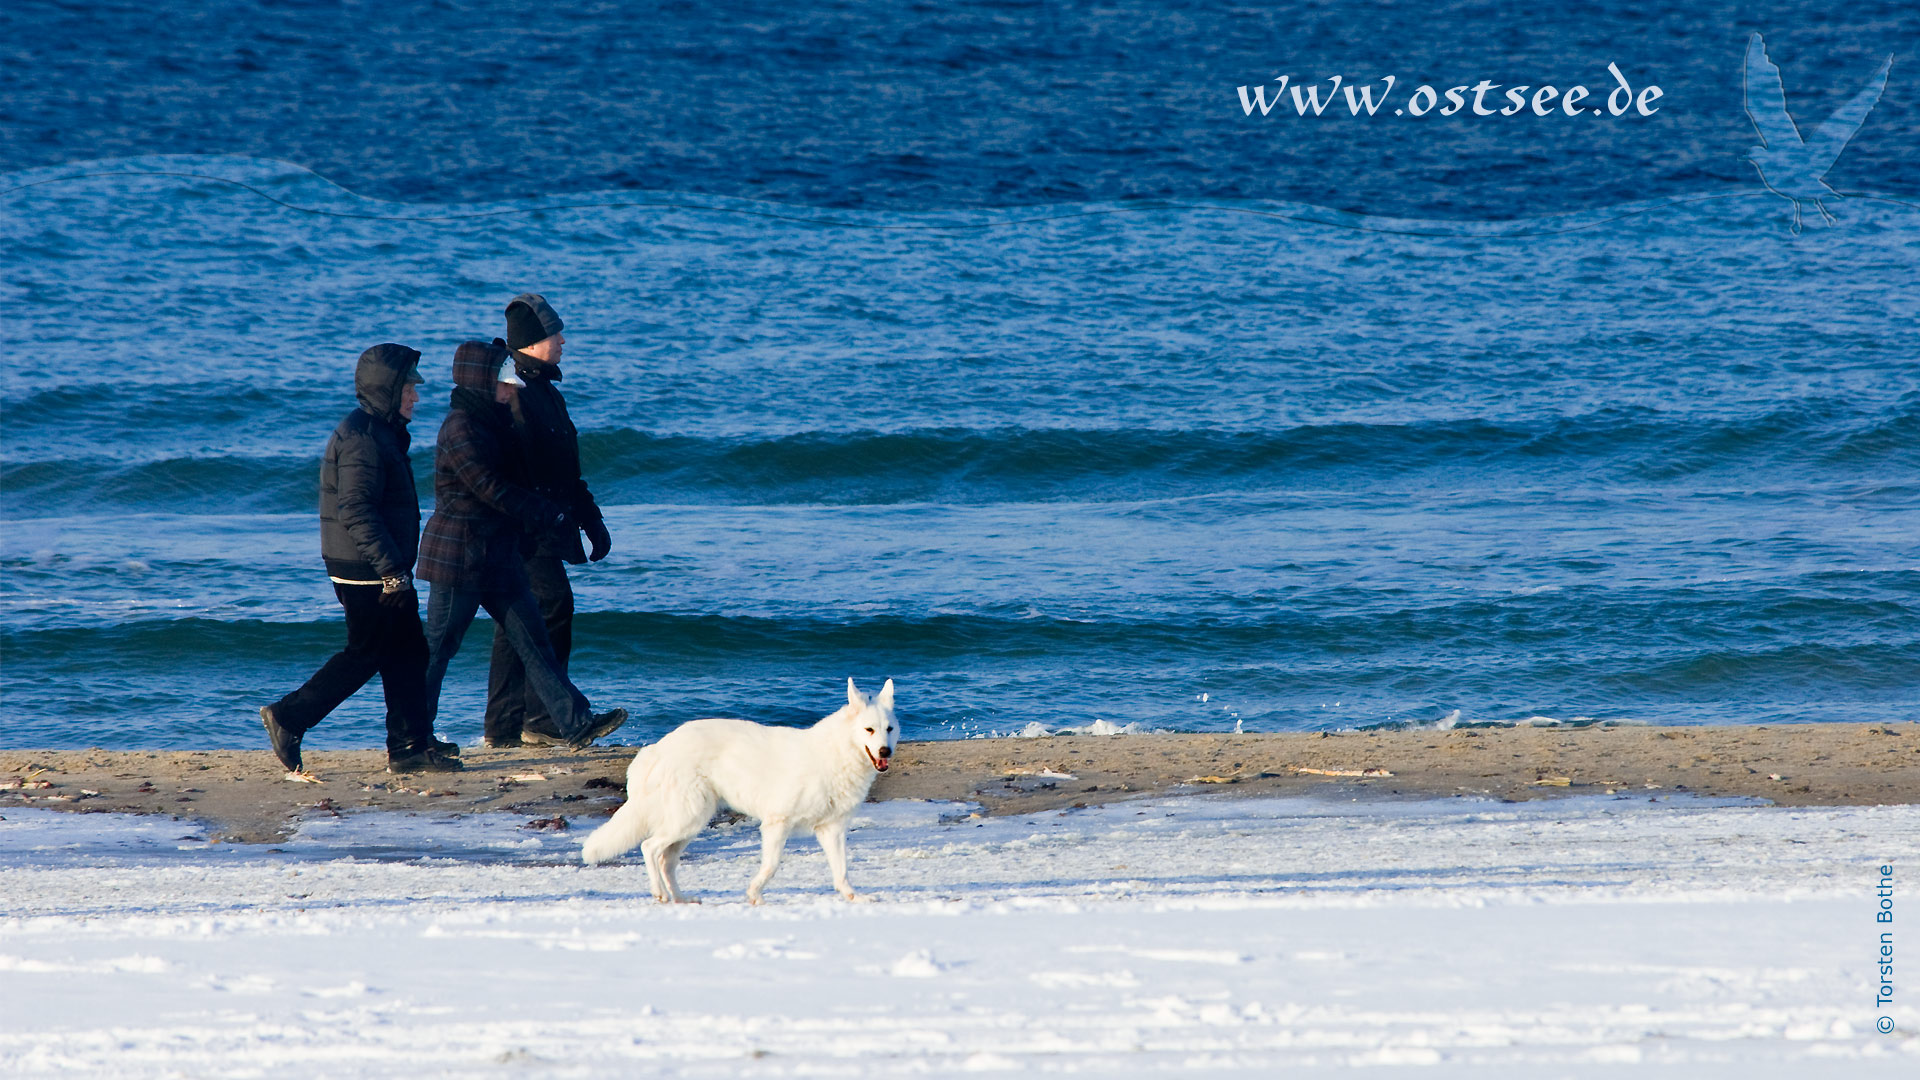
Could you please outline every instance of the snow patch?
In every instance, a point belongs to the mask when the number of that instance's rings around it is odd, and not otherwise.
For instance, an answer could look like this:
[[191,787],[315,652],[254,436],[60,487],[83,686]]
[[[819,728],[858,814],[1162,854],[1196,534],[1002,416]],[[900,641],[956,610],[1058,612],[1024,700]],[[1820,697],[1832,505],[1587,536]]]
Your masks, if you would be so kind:
[[920,949],[908,953],[892,964],[888,970],[892,976],[904,978],[935,978],[942,974],[947,968],[935,961],[930,950]]
[[[1776,1078],[1904,1071],[1920,1042],[1880,1036],[1859,1004],[1861,866],[1920,862],[1920,807],[1780,808],[1642,794],[1510,804],[1481,800],[1358,803],[1321,799],[1160,798],[1011,817],[968,817],[964,804],[867,804],[849,849],[851,879],[875,904],[841,902],[811,837],[796,838],[761,908],[739,898],[760,857],[751,827],[704,831],[682,858],[683,885],[702,905],[656,905],[640,861],[585,868],[572,858],[577,841],[517,835],[518,817],[353,814],[306,830],[276,851],[234,844],[175,851],[178,821],[10,810],[0,825],[0,1074],[91,1077],[487,1075],[506,1065],[541,1075],[932,1075],[1001,1071],[1130,1075],[1200,1068],[1255,1076],[1436,1063],[1466,1076],[1533,1079],[1652,1062],[1678,1075]],[[1902,1031],[1920,1026],[1911,1006],[1890,1011]]]

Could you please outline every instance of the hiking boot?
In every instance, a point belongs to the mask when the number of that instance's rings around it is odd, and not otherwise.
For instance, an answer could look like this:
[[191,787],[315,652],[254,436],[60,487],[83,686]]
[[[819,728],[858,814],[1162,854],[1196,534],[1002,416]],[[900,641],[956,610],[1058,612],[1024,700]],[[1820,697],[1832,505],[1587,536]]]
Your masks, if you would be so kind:
[[629,716],[623,707],[592,715],[588,719],[586,732],[571,738],[561,734],[550,718],[537,719],[524,725],[521,734],[522,744],[532,746],[567,746],[581,748],[621,727]]
[[592,714],[589,719],[586,730],[574,739],[568,741],[568,745],[578,749],[587,748],[594,741],[614,731],[624,724],[628,717],[627,709],[615,708],[604,712]]
[[458,757],[460,753],[460,746],[455,742],[441,739],[436,734],[430,737],[430,746],[444,756]]
[[274,754],[288,772],[299,772],[303,770],[301,743],[303,733],[287,729],[279,723],[271,706],[263,706],[260,710],[260,715]]
[[551,719],[541,718],[524,724],[519,737],[519,746],[563,746],[569,744],[569,740],[559,732]]
[[507,736],[484,736],[482,741],[484,747],[491,749],[518,748],[527,745],[522,735],[515,735]]
[[463,770],[463,765],[459,759],[441,754],[436,748],[430,747],[408,754],[390,755],[387,771],[394,774],[409,774],[427,772],[454,772]]

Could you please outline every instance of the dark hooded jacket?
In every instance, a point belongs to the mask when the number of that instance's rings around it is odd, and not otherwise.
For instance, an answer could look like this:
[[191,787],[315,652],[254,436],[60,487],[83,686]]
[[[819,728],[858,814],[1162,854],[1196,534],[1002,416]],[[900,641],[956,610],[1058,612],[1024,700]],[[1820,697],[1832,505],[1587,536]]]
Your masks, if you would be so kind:
[[420,517],[417,493],[409,456],[410,436],[400,409],[403,387],[420,354],[399,344],[382,344],[365,351],[358,361],[354,382],[359,406],[338,425],[327,444],[321,467],[320,509],[322,554],[329,576],[355,581],[375,581],[408,573],[418,550]]
[[562,376],[558,364],[546,364],[517,352],[512,353],[516,371],[527,385],[519,392],[513,411],[516,432],[525,451],[524,467],[531,489],[567,510],[571,519],[564,528],[543,529],[535,535],[535,555],[557,557],[576,565],[587,561],[579,530],[598,524],[603,516],[583,479],[578,434],[557,384]]
[[506,357],[505,347],[467,341],[456,349],[450,410],[438,433],[434,472],[435,508],[420,546],[417,576],[436,585],[487,591],[509,588],[525,578],[522,539],[563,523],[562,507],[526,488],[509,408],[493,401],[494,373]]

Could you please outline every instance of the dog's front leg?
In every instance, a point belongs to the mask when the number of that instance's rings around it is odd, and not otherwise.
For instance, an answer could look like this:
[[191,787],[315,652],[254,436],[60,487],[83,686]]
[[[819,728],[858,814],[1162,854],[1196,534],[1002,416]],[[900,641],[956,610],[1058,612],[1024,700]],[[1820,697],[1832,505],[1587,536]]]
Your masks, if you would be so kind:
[[849,901],[861,900],[850,884],[847,877],[846,841],[847,821],[819,826],[815,831],[815,835],[829,863],[834,886],[841,896]]
[[775,873],[786,842],[791,832],[791,826],[785,820],[764,820],[761,825],[762,839],[762,865],[750,883],[747,892],[747,899],[750,904],[760,905],[763,890]]

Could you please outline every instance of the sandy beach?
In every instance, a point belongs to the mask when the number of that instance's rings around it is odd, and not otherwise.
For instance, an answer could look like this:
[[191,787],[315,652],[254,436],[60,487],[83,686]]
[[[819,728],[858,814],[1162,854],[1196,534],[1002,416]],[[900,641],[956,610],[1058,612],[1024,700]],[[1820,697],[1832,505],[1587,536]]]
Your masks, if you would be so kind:
[[[1785,806],[1893,805],[1920,803],[1920,723],[1674,728],[1620,726],[1491,728],[1300,734],[1158,734],[906,742],[873,790],[873,799],[972,802],[993,816],[1184,793],[1335,796],[1361,800],[1469,796],[1509,801],[1628,792],[1747,798]],[[311,752],[306,761],[320,783],[290,783],[265,749],[198,751],[0,751],[0,814],[10,807],[168,815],[202,822],[214,838],[231,842],[272,842],[288,835],[303,820],[363,810],[517,814],[538,822],[604,816],[624,798],[624,775],[635,749],[616,747],[586,751],[467,749],[463,774],[390,776],[380,751]]]

